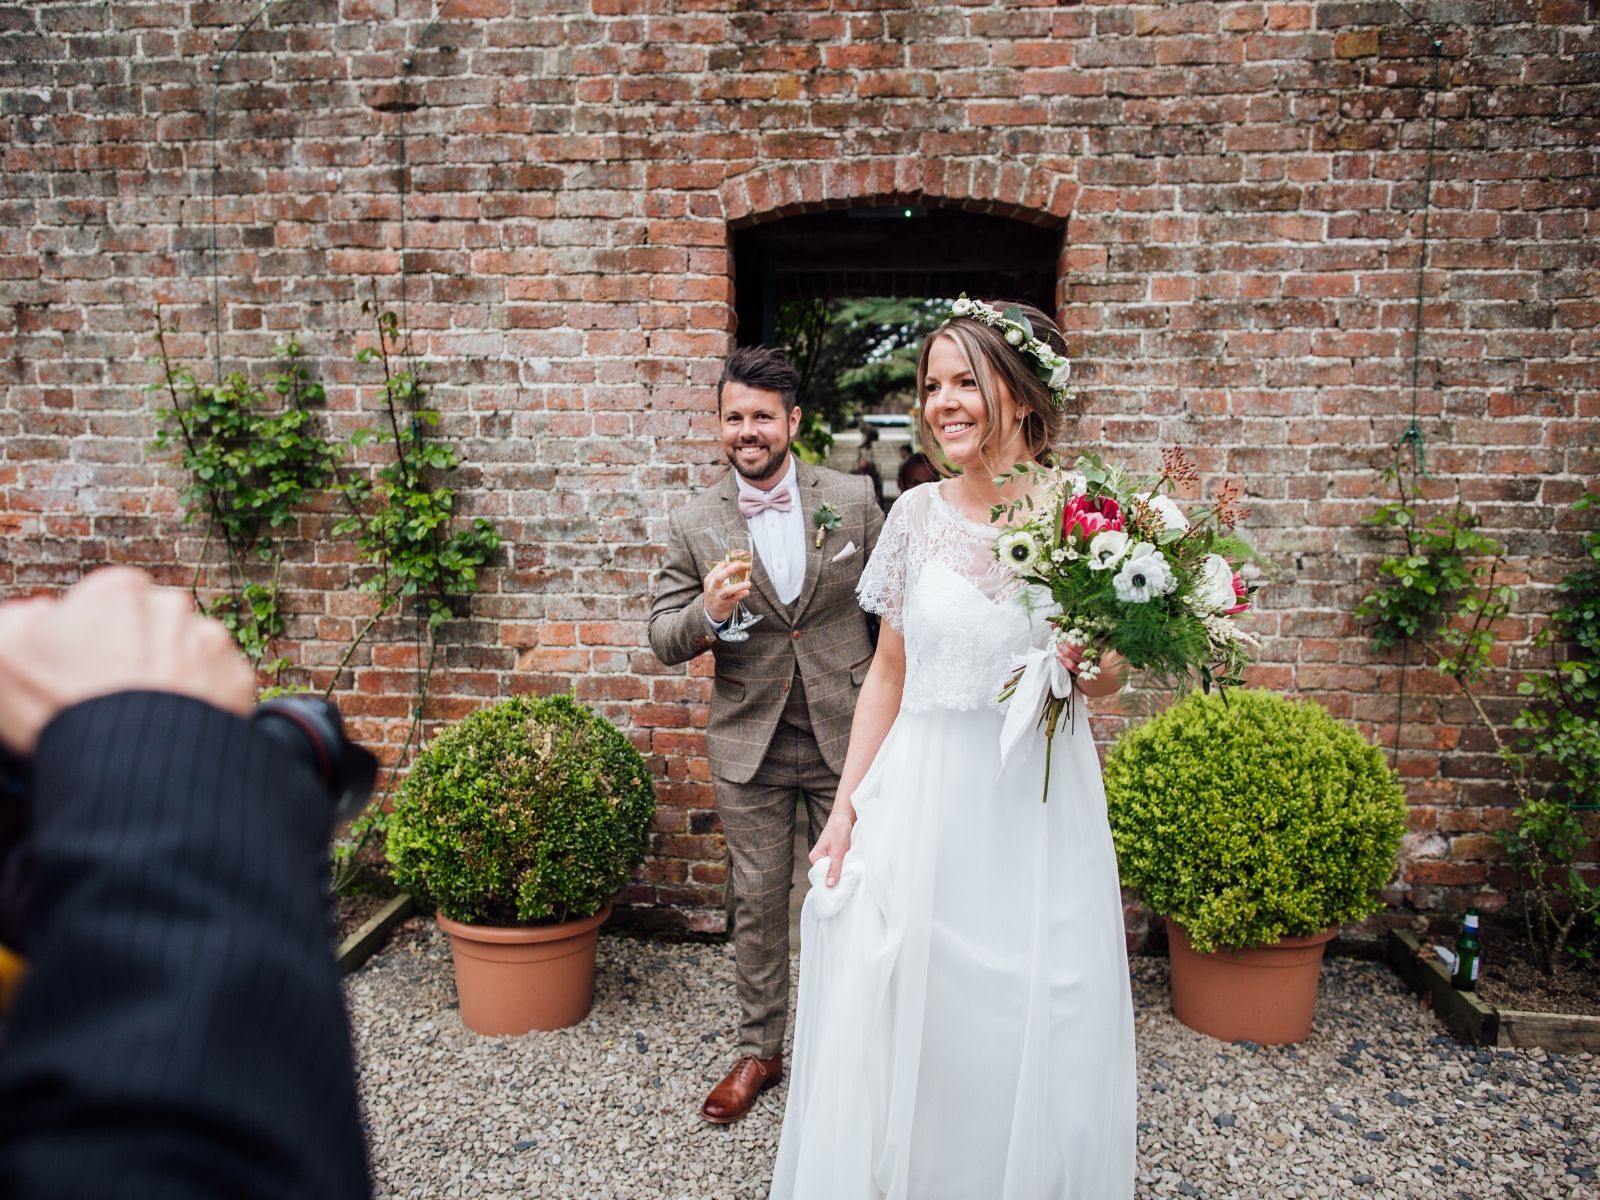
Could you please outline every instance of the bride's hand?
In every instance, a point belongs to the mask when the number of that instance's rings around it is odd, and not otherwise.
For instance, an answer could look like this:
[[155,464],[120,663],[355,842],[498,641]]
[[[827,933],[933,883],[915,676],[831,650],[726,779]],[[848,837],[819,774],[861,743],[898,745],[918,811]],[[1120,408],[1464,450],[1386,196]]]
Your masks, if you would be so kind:
[[808,861],[814,864],[826,856],[830,860],[825,885],[832,888],[839,880],[844,858],[849,849],[853,816],[848,810],[848,804],[837,802],[815,845],[809,854]]
[[1076,688],[1087,697],[1096,698],[1116,694],[1126,685],[1131,674],[1131,667],[1127,659],[1114,650],[1107,649],[1098,657],[1099,674],[1092,680],[1085,681],[1075,679],[1084,647],[1062,642],[1058,648],[1058,656],[1063,666],[1074,674]]

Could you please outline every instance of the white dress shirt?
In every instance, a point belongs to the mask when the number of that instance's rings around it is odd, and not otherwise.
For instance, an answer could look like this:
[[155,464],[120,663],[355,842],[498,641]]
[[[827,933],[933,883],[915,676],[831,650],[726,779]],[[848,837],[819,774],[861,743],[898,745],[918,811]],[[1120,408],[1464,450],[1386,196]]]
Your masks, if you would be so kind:
[[[792,508],[787,513],[768,510],[747,519],[753,550],[758,554],[781,602],[788,606],[797,598],[803,585],[806,563],[805,527],[795,461],[791,453],[787,473],[774,489],[787,488],[792,498]],[[741,493],[757,496],[768,494],[735,476]]]

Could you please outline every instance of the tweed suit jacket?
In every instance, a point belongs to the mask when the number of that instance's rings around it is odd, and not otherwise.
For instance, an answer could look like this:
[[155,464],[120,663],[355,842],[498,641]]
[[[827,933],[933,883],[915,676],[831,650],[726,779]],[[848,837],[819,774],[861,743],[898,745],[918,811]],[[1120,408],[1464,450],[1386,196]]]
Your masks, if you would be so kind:
[[[715,658],[715,676],[708,730],[708,750],[713,773],[734,783],[748,782],[759,769],[787,701],[797,664],[818,748],[832,771],[842,771],[857,694],[874,655],[867,620],[856,599],[855,587],[884,522],[869,480],[796,461],[797,483],[804,515],[806,561],[803,585],[792,606],[782,605],[758,553],[754,555],[753,586],[745,606],[762,617],[744,642],[723,642],[712,633],[702,606],[703,579],[721,558],[708,531],[744,532],[747,527],[738,507],[738,487],[733,473],[670,513],[670,537],[649,620],[649,640],[656,655],[666,664],[683,663],[709,650]],[[840,516],[840,527],[826,532],[818,548],[815,516],[822,503],[829,503]],[[855,551],[834,561],[850,543]]]

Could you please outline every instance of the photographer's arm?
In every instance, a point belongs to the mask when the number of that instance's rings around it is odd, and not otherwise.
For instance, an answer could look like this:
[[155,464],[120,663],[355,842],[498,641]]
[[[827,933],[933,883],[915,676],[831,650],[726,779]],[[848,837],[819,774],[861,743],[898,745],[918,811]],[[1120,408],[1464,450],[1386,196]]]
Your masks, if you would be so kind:
[[30,966],[0,1057],[0,1194],[100,1197],[113,1179],[120,1197],[354,1197],[368,1194],[349,1042],[323,901],[330,805],[309,770],[247,722],[191,699],[166,694],[126,693],[74,706],[45,729],[34,760],[33,894],[28,910]]
[[[368,1194],[350,1047],[323,900],[330,808],[312,772],[249,722],[195,696],[196,692],[236,710],[248,704],[248,667],[241,702],[237,657],[189,610],[185,620],[138,575],[92,579],[61,600],[0,607],[0,739],[31,760],[31,889],[25,909],[29,970],[0,1045],[0,1195],[68,1197],[360,1197]],[[157,692],[120,690],[140,670]],[[117,645],[131,612],[133,644]],[[76,678],[58,675],[67,662],[78,663]],[[88,682],[93,700],[72,703]]]

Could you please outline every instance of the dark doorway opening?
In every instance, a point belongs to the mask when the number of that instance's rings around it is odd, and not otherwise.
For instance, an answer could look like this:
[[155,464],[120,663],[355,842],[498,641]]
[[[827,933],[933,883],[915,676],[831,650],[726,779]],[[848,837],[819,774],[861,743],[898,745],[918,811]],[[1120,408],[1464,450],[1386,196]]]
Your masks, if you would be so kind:
[[778,311],[787,302],[810,299],[838,299],[876,296],[910,298],[954,297],[964,292],[974,296],[1027,300],[1047,312],[1054,312],[1060,231],[1005,217],[967,212],[956,208],[901,206],[851,208],[797,215],[735,231],[733,236],[738,344],[772,343]]
[[923,458],[916,422],[915,367],[921,342],[948,314],[948,302],[963,293],[982,298],[1026,301],[1053,312],[1061,232],[1019,220],[947,207],[879,205],[796,215],[733,232],[738,343],[783,347],[800,370],[799,406],[803,415],[796,448],[809,459],[873,477],[881,500],[891,501],[910,478],[909,457]]

